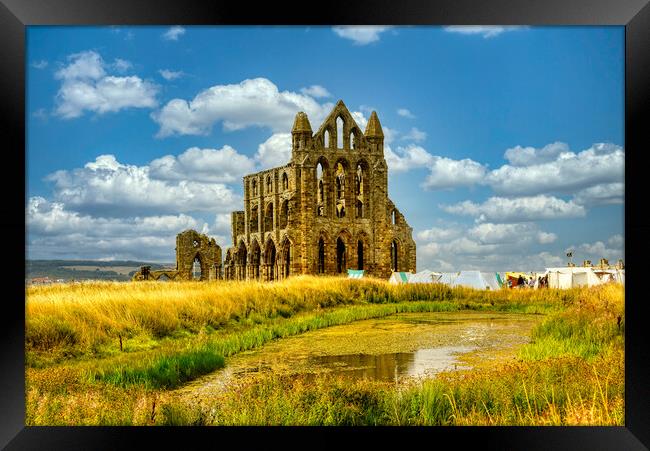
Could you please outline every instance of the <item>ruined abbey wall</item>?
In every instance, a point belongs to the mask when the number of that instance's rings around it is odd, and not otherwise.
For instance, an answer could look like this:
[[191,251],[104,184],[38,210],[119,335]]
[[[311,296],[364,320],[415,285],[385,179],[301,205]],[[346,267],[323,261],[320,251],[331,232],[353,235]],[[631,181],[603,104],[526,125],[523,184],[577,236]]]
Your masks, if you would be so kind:
[[244,176],[244,210],[231,213],[233,246],[226,251],[223,276],[227,279],[250,279],[275,280],[298,274],[346,274],[348,269],[364,269],[367,275],[386,278],[394,271],[416,271],[415,246],[411,228],[388,196],[388,177],[384,151],[384,135],[376,112],[372,114],[363,133],[343,103],[339,101],[333,110],[314,134],[306,114],[301,112],[297,114],[292,132],[292,156],[287,165]]

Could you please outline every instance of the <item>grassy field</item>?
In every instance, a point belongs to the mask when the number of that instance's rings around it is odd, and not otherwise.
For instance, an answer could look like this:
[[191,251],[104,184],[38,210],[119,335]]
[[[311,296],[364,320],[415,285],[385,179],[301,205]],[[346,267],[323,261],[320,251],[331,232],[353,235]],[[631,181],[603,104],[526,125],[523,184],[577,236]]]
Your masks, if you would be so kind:
[[[105,282],[32,287],[26,291],[26,374],[27,424],[542,424],[623,424],[623,375],[624,297],[622,287],[608,286],[591,289],[478,291],[435,285],[391,285],[379,280],[350,280],[338,278],[297,277],[271,284],[232,282],[109,283]],[[533,334],[533,342],[521,349],[517,364],[477,374],[451,373],[419,385],[398,388],[379,383],[330,381],[307,385],[304,381],[270,377],[250,386],[235,386],[207,410],[190,408],[166,398],[167,390],[227,364],[227,357],[275,339],[325,327],[402,312],[459,311],[465,309],[549,315]]]

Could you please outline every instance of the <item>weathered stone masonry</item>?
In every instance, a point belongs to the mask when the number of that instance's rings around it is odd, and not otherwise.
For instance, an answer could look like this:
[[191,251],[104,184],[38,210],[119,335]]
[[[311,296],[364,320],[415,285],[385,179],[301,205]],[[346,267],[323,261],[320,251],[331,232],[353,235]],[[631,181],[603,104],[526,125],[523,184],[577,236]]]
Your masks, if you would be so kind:
[[363,134],[343,102],[339,101],[318,130],[314,134],[306,114],[300,111],[296,116],[292,131],[292,156],[287,165],[244,176],[244,210],[233,212],[231,217],[233,246],[226,250],[223,278],[240,280],[249,279],[274,280],[298,274],[346,274],[348,269],[364,269],[368,275],[386,278],[394,271],[416,271],[416,251],[411,228],[388,196],[387,166],[384,157],[384,135],[377,114],[373,111]]
[[176,269],[151,271],[149,266],[142,267],[133,277],[133,281],[146,280],[191,280],[195,278],[202,280],[214,280],[222,278],[222,251],[214,239],[190,229],[178,234],[176,238]]

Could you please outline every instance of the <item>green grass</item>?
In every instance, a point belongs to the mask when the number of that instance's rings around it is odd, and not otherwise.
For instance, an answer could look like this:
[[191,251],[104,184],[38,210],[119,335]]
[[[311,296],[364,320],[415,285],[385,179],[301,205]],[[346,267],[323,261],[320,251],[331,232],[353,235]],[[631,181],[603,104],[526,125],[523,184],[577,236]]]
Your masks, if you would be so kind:
[[490,425],[624,425],[624,324],[622,292],[609,286],[591,292],[572,307],[552,315],[534,329],[532,343],[523,347],[516,362],[485,370],[447,374],[405,387],[372,381],[353,381],[324,377],[306,380],[301,377],[270,375],[234,386],[226,393],[202,408],[170,402],[168,406],[174,417],[161,417],[162,424],[181,424],[184,419],[192,424],[225,425]]
[[117,366],[105,362],[100,369],[91,369],[86,371],[85,379],[100,381],[121,386],[140,384],[149,387],[169,389],[174,388],[183,383],[222,367],[224,358],[246,350],[257,348],[272,340],[301,334],[309,331],[362,320],[409,312],[438,312],[457,311],[461,308],[457,303],[444,302],[417,302],[390,304],[350,306],[317,314],[309,314],[257,326],[214,339],[204,336],[203,340],[193,343],[187,347],[145,359],[138,363],[132,362]]

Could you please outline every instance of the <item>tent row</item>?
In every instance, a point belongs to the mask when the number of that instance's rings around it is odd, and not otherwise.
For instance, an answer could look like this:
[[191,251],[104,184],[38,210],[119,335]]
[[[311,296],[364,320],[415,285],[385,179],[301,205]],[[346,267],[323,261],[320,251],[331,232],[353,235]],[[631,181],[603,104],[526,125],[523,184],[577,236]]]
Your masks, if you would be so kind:
[[[533,288],[547,287],[552,288],[562,288],[589,287],[611,282],[625,284],[625,269],[605,269],[586,267],[561,267],[559,268],[548,268],[544,271],[530,273],[516,272],[510,272],[502,273],[471,270],[455,272],[435,272],[428,270],[424,270],[417,273],[403,272],[393,272],[389,279],[389,283],[396,284],[439,283],[454,287],[461,286],[478,289],[497,290],[503,287],[512,288],[523,286]],[[364,270],[348,270],[348,277],[359,279],[364,277]]]
[[416,273],[394,272],[389,279],[389,283],[393,284],[410,283],[441,283],[453,287],[462,286],[478,289],[499,290],[503,284],[502,279],[498,273],[484,272],[474,270],[454,272],[436,272],[426,270]]
[[549,288],[572,288],[585,286],[589,287],[611,282],[619,283],[625,285],[625,269],[605,269],[585,267],[562,267],[560,268],[547,268],[544,274],[548,281]]

